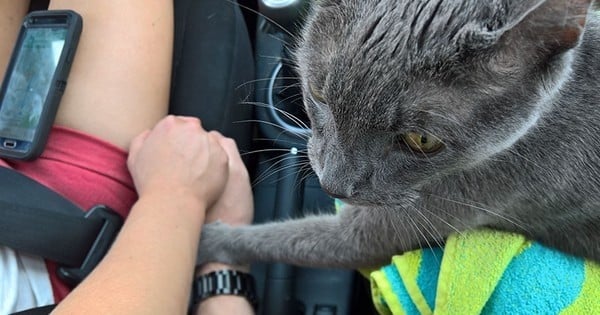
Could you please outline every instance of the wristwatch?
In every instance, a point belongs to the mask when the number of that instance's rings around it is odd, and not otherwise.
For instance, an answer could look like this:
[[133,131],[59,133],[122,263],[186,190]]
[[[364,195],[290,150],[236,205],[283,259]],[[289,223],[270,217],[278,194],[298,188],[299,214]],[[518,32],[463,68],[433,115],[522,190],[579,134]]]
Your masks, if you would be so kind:
[[255,282],[253,276],[250,274],[234,270],[218,270],[198,277],[194,280],[192,293],[193,293],[192,301],[193,301],[195,305],[210,297],[221,295],[235,295],[245,297],[256,311],[258,304],[258,299],[256,293]]

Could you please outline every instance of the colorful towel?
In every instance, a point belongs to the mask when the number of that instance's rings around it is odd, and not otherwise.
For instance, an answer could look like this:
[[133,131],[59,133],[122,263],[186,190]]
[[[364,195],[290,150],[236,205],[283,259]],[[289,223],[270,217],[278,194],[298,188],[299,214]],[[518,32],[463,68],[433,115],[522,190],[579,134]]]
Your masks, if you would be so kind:
[[491,230],[478,230],[450,236],[444,248],[422,249],[393,257],[392,264],[370,273],[373,299],[379,313],[387,315],[437,314],[441,315],[502,314],[600,314],[600,265],[562,253],[527,240],[523,236]]
[[[375,271],[359,270],[363,274],[370,278],[373,301],[379,313],[383,315],[411,315],[415,314],[452,315],[497,314],[523,315],[536,314],[600,314],[600,264],[569,255],[528,240],[521,235],[487,229],[482,229],[450,235],[444,248],[422,249],[394,256],[391,264]],[[335,207],[338,212],[343,209],[343,203],[335,199]]]

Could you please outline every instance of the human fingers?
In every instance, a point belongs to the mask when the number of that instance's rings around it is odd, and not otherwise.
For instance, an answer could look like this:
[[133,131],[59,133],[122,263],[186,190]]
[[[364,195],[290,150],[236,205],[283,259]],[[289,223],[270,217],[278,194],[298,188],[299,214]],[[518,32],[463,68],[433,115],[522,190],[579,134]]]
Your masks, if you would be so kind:
[[203,195],[204,189],[197,182],[210,175],[210,171],[218,168],[210,164],[215,162],[214,157],[218,157],[220,146],[215,143],[211,144],[208,138],[208,132],[203,129],[198,119],[173,116],[168,116],[159,121],[151,131],[137,138],[132,142],[129,167],[139,194],[147,187],[162,189],[174,189],[187,186],[198,194]]
[[222,147],[218,139],[214,133],[210,132],[207,137],[209,145],[208,146],[208,155],[210,155],[210,163],[206,165],[206,178],[202,184],[207,192],[206,194],[209,208],[217,201],[224,191],[229,178],[229,162],[228,155]]
[[242,224],[251,224],[253,216],[253,197],[248,172],[242,160],[235,142],[233,139],[227,138],[218,133],[213,132],[214,136],[217,138],[223,149],[227,153],[228,157],[229,177],[222,194],[213,207],[208,210],[206,217],[206,222],[210,222],[218,220],[226,223],[235,225]]
[[130,167],[131,163],[136,159],[137,155],[141,148],[142,148],[143,144],[150,133],[150,130],[145,130],[137,136],[133,138],[130,144],[128,152],[129,152],[127,162],[128,167]]
[[[236,144],[235,140],[226,137],[219,133],[217,133],[219,142],[227,154],[229,159],[230,164],[238,165],[243,165],[243,162],[241,158],[237,144]],[[243,169],[245,170],[245,166]]]

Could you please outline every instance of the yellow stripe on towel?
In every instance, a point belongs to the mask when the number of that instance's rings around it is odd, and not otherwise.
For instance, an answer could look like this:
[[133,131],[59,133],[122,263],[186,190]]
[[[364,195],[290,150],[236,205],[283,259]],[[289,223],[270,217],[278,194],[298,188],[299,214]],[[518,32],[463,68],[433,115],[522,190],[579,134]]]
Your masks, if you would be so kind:
[[600,308],[600,265],[594,262],[586,261],[585,264],[585,280],[581,292],[575,302],[565,309],[559,314],[563,315],[595,314],[596,314]]
[[371,279],[371,291],[373,303],[379,315],[407,315],[392,288],[384,272],[380,270],[371,273],[370,277]]
[[464,235],[456,234],[451,236],[446,243],[438,284],[435,312],[436,315],[471,315],[480,314],[494,290],[511,260],[529,244],[529,243],[522,235],[498,232],[487,230],[471,231]]
[[401,256],[395,256],[391,259],[393,263],[402,277],[405,287],[411,297],[414,304],[422,315],[432,315],[433,312],[429,306],[418,283],[418,279],[421,266],[422,256],[422,251],[415,251],[406,253]]

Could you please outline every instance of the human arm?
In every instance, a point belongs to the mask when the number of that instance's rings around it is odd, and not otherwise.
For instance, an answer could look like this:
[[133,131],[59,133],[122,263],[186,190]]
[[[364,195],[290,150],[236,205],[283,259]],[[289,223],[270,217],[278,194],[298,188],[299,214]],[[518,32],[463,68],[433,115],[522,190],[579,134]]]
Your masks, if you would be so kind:
[[223,150],[214,133],[208,133],[202,129],[197,119],[170,116],[162,120],[150,131],[143,133],[132,142],[128,163],[139,197],[114,244],[101,263],[56,309],[52,314],[184,314],[187,310],[190,288],[190,280],[193,275],[201,226],[204,220],[204,210],[213,205],[217,198],[222,192],[228,176],[227,154]]
[[[206,214],[206,223],[212,222],[218,220],[225,223],[233,225],[240,225],[251,224],[253,217],[253,196],[250,184],[249,175],[247,169],[242,161],[236,145],[234,141],[219,135],[218,136],[221,145],[228,155],[229,167],[229,177],[223,193],[217,202]],[[254,314],[254,310],[248,301],[243,297],[232,295],[221,295],[208,298],[200,303],[196,309],[196,315],[210,315],[229,314],[250,315]],[[215,262],[199,266],[196,271],[197,276],[203,275],[218,270],[231,269],[249,273],[250,266],[232,266]]]

